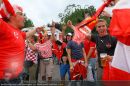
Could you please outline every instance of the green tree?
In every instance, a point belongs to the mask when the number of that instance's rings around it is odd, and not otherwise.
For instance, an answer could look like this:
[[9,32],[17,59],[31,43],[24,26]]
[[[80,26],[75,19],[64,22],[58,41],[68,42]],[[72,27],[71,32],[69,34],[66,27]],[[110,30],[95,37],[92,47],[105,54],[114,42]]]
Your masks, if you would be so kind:
[[[82,9],[80,5],[71,4],[73,5],[68,5],[64,11],[64,13],[59,13],[59,15],[58,15],[61,20],[60,23],[63,24],[67,23],[68,20],[70,20],[74,23],[72,24],[75,25],[82,21],[82,20],[86,18],[84,17],[86,13],[90,16],[93,16],[95,14],[96,10],[97,9],[93,6],[85,7],[84,5],[84,9],[83,7]],[[107,22],[109,26],[110,20],[110,19],[106,17],[100,15],[99,18],[105,19]],[[69,32],[73,32],[73,30],[69,28],[67,28],[66,33]],[[96,33],[96,32],[95,28],[92,32],[92,33]]]
[[34,25],[31,19],[27,18],[26,13],[25,16],[25,21],[24,26],[25,24],[24,28],[30,27],[34,27]]
[[[64,13],[59,13],[59,17],[61,20],[60,24],[61,23],[62,24],[67,23],[68,20],[70,20],[74,23],[72,24],[75,25],[82,21],[85,17],[84,18],[85,13],[86,13],[91,16],[95,13],[96,9],[95,10],[94,6],[90,6],[86,8],[85,7],[83,8],[82,9],[80,5],[71,4],[73,5],[68,5],[64,11]],[[66,33],[68,32],[72,32],[73,30],[69,28],[67,28]]]

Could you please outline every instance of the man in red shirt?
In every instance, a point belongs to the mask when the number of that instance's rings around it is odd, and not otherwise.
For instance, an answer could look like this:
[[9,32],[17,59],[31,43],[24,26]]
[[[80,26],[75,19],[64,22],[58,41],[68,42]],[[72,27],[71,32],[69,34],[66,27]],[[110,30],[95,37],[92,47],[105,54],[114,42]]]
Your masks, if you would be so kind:
[[[0,15],[1,13],[2,19],[0,19],[0,68],[0,84],[6,83],[9,84],[19,83],[21,83],[16,81],[18,77],[22,71],[23,70],[24,58],[25,41],[25,38],[33,35],[36,31],[37,30],[42,28],[38,28],[27,33],[21,32],[21,30],[24,25],[25,18],[24,17],[23,12],[21,7],[15,5],[12,7],[8,1],[9,0],[3,0],[1,6]],[[6,17],[3,13],[4,13],[5,9],[6,10],[5,14],[7,15]],[[14,82],[12,81],[15,80]],[[3,10],[4,8],[4,12]],[[7,82],[8,80],[8,83]]]
[[[84,42],[84,48],[85,48],[85,51],[87,56],[86,56],[89,65],[88,66],[90,66],[91,69],[90,69],[90,72],[88,68],[88,72],[92,73],[92,76],[89,75],[87,75],[87,78],[88,80],[93,79],[96,80],[96,71],[95,71],[95,66],[96,66],[96,47],[95,47],[96,46],[95,43],[92,42],[86,39]],[[89,68],[89,67],[88,67]],[[90,77],[89,77],[90,76]]]

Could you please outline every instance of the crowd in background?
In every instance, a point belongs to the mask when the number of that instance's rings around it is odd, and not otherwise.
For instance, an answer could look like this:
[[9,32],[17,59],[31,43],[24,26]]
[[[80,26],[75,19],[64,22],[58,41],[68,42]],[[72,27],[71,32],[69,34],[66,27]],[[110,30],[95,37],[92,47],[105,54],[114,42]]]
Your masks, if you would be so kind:
[[[62,39],[58,40],[56,39],[55,32],[55,27],[51,27],[51,35],[48,35],[47,31],[44,30],[44,31],[39,33],[39,36],[35,36],[35,35],[27,39],[25,43],[26,43],[25,53],[25,69],[24,73],[25,75],[23,79],[28,80],[52,80],[53,76],[52,73],[55,71],[54,60],[57,59],[57,63],[58,62],[61,80],[88,80],[93,81],[98,80],[102,80],[103,74],[103,69],[107,63],[112,61],[112,56],[113,56],[116,45],[116,39],[113,37],[109,35],[108,30],[106,25],[106,21],[102,19],[99,19],[96,25],[96,32],[97,30],[98,34],[92,34],[87,35],[85,40],[79,44],[78,44],[72,40],[74,33],[70,32],[66,34],[65,35],[65,31],[67,27],[71,27],[72,23],[71,21],[68,21],[67,25],[62,27]],[[106,55],[106,57],[105,59],[101,57],[102,54]],[[79,63],[81,63],[79,68],[75,65]],[[66,74],[68,73],[68,78],[66,78]],[[54,26],[55,23],[53,21],[53,26]]]

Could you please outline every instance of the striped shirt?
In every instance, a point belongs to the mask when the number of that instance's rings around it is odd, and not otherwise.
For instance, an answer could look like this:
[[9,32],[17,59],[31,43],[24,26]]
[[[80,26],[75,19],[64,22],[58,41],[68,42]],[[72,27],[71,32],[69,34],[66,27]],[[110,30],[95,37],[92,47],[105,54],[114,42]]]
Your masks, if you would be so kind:
[[26,53],[25,57],[26,55],[25,61],[34,61],[32,62],[37,63],[37,53],[30,48],[25,41],[26,49]]
[[36,43],[35,45],[38,51],[41,52],[42,59],[43,58],[53,57],[52,56],[52,44],[51,40],[49,40],[43,43],[44,44]]

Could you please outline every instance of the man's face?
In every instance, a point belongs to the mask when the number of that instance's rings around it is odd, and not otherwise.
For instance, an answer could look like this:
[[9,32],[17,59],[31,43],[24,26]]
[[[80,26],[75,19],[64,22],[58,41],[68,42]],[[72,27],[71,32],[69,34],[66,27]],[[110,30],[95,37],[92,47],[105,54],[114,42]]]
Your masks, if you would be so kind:
[[44,34],[43,37],[44,41],[47,41],[49,38],[47,34]]
[[66,37],[67,41],[68,41],[72,40],[72,36],[68,35]]
[[99,35],[105,35],[107,32],[107,27],[105,22],[98,22],[96,26],[96,29]]
[[24,13],[18,12],[17,11],[15,21],[18,28],[22,29],[24,26],[25,18],[23,14]]

